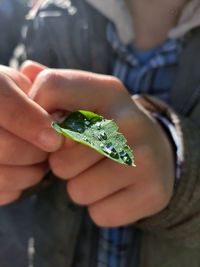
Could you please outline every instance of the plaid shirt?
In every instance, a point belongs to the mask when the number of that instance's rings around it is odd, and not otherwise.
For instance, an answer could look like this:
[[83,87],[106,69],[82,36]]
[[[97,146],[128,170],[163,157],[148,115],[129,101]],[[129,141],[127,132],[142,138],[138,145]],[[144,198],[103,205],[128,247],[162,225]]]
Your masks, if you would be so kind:
[[[146,52],[136,52],[132,46],[124,46],[120,41],[112,24],[108,24],[107,38],[116,54],[116,60],[113,71],[113,75],[119,78],[124,84],[131,95],[144,93],[155,96],[166,102],[169,102],[169,93],[175,78],[179,56],[181,51],[182,45],[180,41],[172,40],[167,40],[159,47]],[[100,229],[99,242],[97,260],[97,267],[125,267],[127,252],[127,247],[134,241],[131,241],[132,231],[138,231],[133,227],[129,226],[114,228],[104,228]]]

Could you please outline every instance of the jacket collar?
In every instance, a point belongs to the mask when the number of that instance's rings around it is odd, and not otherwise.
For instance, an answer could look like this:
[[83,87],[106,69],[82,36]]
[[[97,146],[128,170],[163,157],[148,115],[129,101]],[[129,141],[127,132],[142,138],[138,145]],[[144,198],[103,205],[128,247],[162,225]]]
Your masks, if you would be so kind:
[[106,17],[114,23],[116,28],[118,32],[119,37],[123,43],[127,44],[131,42],[133,38],[132,19],[125,3],[123,0],[85,0],[89,3]]

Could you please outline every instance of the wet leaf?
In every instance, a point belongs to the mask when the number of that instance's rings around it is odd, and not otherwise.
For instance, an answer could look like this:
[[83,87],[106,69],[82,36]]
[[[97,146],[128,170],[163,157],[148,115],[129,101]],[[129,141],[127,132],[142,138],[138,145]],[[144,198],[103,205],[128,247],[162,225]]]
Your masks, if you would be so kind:
[[61,123],[52,122],[52,127],[58,132],[80,143],[88,146],[94,149],[98,152],[111,159],[119,163],[135,166],[134,164],[133,155],[131,148],[127,144],[127,142],[125,138],[122,134],[118,132],[118,127],[116,123],[112,120],[108,120],[99,115],[89,111],[80,110],[71,113],[65,120]]

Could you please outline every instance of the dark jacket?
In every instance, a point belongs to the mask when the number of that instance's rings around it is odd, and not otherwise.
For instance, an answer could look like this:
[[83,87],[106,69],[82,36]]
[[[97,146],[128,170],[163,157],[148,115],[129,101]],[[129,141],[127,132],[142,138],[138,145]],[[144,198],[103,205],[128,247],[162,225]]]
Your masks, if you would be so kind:
[[0,64],[4,65],[8,65],[13,53],[13,51],[20,39],[20,31],[22,26],[25,19],[25,16],[28,11],[28,6],[26,1],[14,0],[1,0],[0,3],[0,31],[1,35],[0,40]]
[[[176,113],[166,106],[157,102],[146,96],[142,98],[144,105],[148,102],[152,108],[160,111],[164,116],[168,116],[175,126],[184,146],[184,159],[179,186],[167,208],[155,216],[141,221],[137,223],[138,231],[136,238],[138,251],[129,247],[127,263],[126,267],[200,267],[200,261],[200,137],[200,101],[200,68],[199,64],[200,52],[199,46],[200,40],[200,30],[196,29],[189,36],[182,54],[177,78],[170,95],[172,106]],[[0,243],[1,248],[0,261],[4,267],[10,267],[14,265],[9,263],[10,255],[17,255],[15,267],[27,266],[27,244],[30,237],[34,237],[35,243],[35,267],[94,267],[97,248],[98,230],[88,217],[86,209],[74,205],[66,195],[64,183],[52,177],[37,188],[37,192],[30,197],[26,197],[12,205],[0,209],[0,231],[1,236]],[[72,15],[69,9],[69,5],[65,5],[66,1],[54,1],[54,4],[49,0],[43,6],[34,16],[29,17],[27,30],[24,40],[24,52],[21,58],[33,59],[51,67],[74,68],[109,74],[115,57],[105,38],[105,32],[107,20],[83,0],[72,0],[73,5],[76,9],[76,13]]]

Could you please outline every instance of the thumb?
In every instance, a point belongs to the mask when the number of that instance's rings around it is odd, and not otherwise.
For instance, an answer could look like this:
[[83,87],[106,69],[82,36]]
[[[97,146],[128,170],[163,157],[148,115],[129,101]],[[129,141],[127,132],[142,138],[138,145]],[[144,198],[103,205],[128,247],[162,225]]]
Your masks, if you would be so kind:
[[47,68],[47,67],[39,63],[29,60],[26,61],[22,64],[20,68],[20,72],[24,74],[25,76],[29,78],[29,80],[33,83],[38,74],[42,71]]

